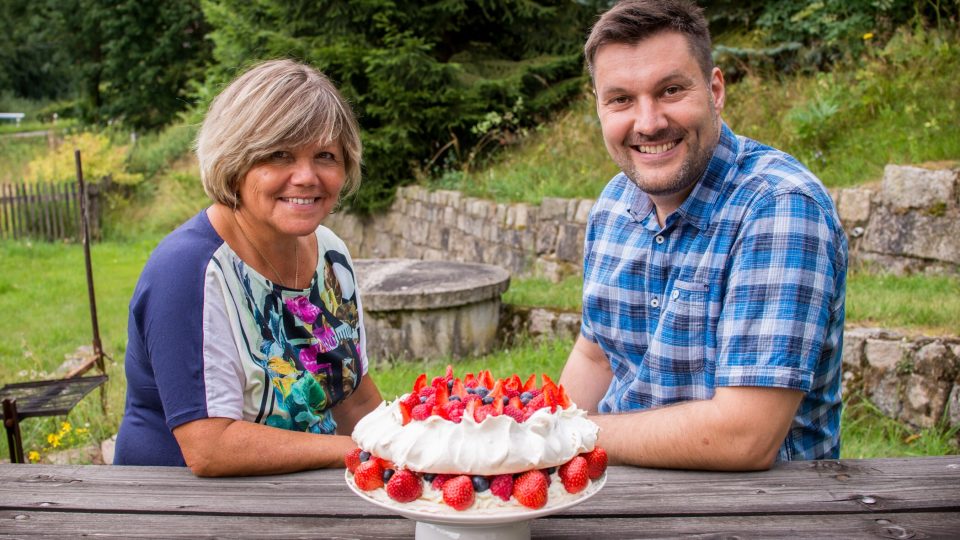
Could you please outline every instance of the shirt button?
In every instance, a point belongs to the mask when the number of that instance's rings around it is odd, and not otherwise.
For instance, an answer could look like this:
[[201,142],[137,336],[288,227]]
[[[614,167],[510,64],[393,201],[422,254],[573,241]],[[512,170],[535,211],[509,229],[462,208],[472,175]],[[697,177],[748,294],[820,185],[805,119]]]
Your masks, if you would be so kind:
[[656,243],[659,244],[663,244],[665,240],[665,238],[661,235],[657,235],[655,238]]
[[653,298],[651,301],[650,305],[655,308],[659,307],[660,303],[658,298]]
[[675,300],[680,296],[679,290],[674,290],[671,294],[671,298]]

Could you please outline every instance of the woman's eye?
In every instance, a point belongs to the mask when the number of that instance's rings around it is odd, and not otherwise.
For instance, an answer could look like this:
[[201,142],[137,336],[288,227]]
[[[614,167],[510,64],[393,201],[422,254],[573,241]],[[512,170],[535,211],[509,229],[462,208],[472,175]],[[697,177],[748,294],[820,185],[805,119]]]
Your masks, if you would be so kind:
[[326,151],[322,151],[324,152],[320,152],[316,155],[316,159],[323,160],[336,161],[337,157],[335,153]]
[[272,160],[281,160],[286,159],[291,155],[288,151],[279,150],[271,153],[268,157]]

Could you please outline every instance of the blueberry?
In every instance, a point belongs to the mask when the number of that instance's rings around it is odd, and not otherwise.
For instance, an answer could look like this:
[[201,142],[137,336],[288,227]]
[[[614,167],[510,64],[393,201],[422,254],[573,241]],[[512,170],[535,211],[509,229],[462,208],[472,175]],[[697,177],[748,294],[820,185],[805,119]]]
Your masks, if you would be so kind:
[[502,396],[502,401],[504,405],[508,405],[511,399],[506,396]]
[[493,397],[489,396],[486,396],[482,398],[482,403],[486,405],[488,404],[492,404],[493,400]]
[[476,389],[472,387],[468,387],[467,386],[466,391],[468,394],[474,394],[476,393]]
[[428,482],[432,482],[435,478],[437,476],[433,473],[424,473],[423,476],[424,481]]
[[525,405],[531,400],[533,396],[530,392],[524,392],[520,394],[520,399],[521,403]]
[[394,474],[396,472],[392,469],[386,469],[383,471],[382,478],[384,483],[387,483]]
[[550,467],[546,469],[547,473],[548,474],[552,474],[557,471],[557,467]]
[[368,461],[371,456],[370,452],[362,451],[359,455],[360,462],[364,462]]
[[487,490],[490,486],[489,481],[486,477],[482,476],[472,476],[471,479],[473,485],[476,492],[482,492]]
[[454,395],[449,397],[449,401],[461,401],[461,398],[458,396]]
[[427,401],[427,397],[425,396],[421,396],[419,399],[421,404],[426,402]]
[[448,380],[446,384],[448,389],[448,391],[452,389],[454,382],[451,378],[450,380]]
[[480,397],[484,397],[489,393],[489,389],[483,386],[480,386],[476,388],[476,392]]

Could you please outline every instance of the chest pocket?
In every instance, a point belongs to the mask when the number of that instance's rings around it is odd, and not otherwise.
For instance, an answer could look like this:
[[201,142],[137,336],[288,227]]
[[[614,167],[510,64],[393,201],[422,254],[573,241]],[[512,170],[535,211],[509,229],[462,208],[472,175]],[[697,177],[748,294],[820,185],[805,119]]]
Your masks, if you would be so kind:
[[673,376],[682,378],[684,374],[694,374],[703,370],[706,349],[707,327],[707,307],[709,287],[706,283],[687,282],[676,280],[671,291],[667,292],[665,305],[655,334],[645,359],[650,369],[660,373],[669,373]]

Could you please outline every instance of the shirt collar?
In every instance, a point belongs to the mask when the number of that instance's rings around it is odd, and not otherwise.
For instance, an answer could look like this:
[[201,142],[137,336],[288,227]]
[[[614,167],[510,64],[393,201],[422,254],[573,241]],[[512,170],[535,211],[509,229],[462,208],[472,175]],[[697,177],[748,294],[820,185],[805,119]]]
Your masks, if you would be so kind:
[[720,137],[712,158],[708,164],[703,175],[682,205],[675,211],[681,218],[690,223],[700,230],[705,230],[709,225],[710,218],[713,213],[713,209],[723,189],[724,183],[730,170],[735,167],[741,149],[739,140],[726,124],[722,122]]

